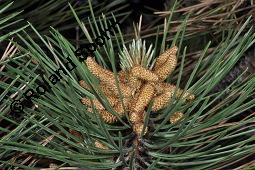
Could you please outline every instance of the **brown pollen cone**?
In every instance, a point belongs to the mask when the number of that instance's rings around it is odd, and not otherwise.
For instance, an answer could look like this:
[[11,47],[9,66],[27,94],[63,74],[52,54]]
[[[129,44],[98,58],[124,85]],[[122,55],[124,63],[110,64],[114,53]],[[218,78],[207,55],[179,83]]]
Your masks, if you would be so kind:
[[100,149],[108,150],[109,148],[100,142],[101,141],[96,140],[94,144],[96,145],[94,146]]
[[90,99],[86,98],[82,98],[81,100],[82,104],[92,107],[92,102],[93,103],[93,105],[94,105],[96,109],[100,110],[104,110],[104,108],[102,104],[96,99],[92,99],[92,101]]
[[158,81],[159,79],[158,80],[158,76],[159,75],[155,74],[149,70],[146,69],[141,66],[137,65],[138,66],[134,66],[131,70],[131,73],[133,76],[143,80],[150,81]]
[[[133,125],[133,131],[139,136],[143,135],[142,134],[142,130],[144,126],[145,125],[141,122],[142,123],[137,123]],[[144,131],[144,134],[146,134],[148,130],[147,126]]]
[[127,72],[123,70],[122,70],[118,72],[118,77],[120,82],[122,83],[126,83],[127,81]]
[[162,94],[155,97],[154,96],[154,101],[152,107],[152,111],[154,111],[154,112],[159,110],[165,107],[168,103],[171,98],[173,93],[171,91],[167,91],[163,93]]
[[[188,92],[185,92],[181,89],[179,89],[176,91],[176,95],[179,99],[181,96],[183,100],[184,99],[188,101],[191,101],[195,99],[195,95],[192,94]],[[182,96],[183,91],[184,93]]]
[[133,123],[134,124],[139,122],[143,122],[144,120],[144,112],[140,113],[134,112],[130,112],[129,114],[129,118],[132,124]]
[[157,58],[154,66],[154,70],[157,70],[159,68],[168,60],[169,56],[174,55],[176,55],[176,53],[178,49],[175,45],[174,47],[170,48],[165,51]]
[[181,112],[175,112],[174,114],[173,112],[173,116],[172,114],[169,120],[172,124],[176,123],[177,122],[182,118],[184,114]]
[[[124,98],[123,100],[123,104],[119,98],[119,100],[115,106],[114,109],[120,116],[123,116],[126,108],[127,111],[130,100],[130,98]],[[123,106],[124,103],[124,107]],[[123,108],[125,107],[125,109]]]
[[147,83],[143,85],[141,89],[140,94],[138,98],[136,104],[135,102],[134,108],[130,109],[134,112],[138,112],[136,113],[142,112],[149,103],[152,98],[154,94],[154,88],[152,84],[148,83]]
[[117,121],[117,117],[112,114],[106,110],[100,110],[99,112],[101,116],[104,121],[105,122],[110,124],[116,122]]
[[160,80],[163,81],[167,78],[167,76],[173,72],[175,68],[177,63],[177,59],[175,55],[170,55],[169,57],[163,65],[157,69],[154,69],[154,73],[157,74]]
[[88,57],[85,62],[86,62],[88,68],[91,72],[91,73],[97,77],[102,81],[106,80],[107,79],[112,79],[109,81],[113,80],[114,82],[114,77],[113,73],[109,70],[102,68],[103,67],[96,63],[96,62],[92,57]]
[[[99,87],[105,95],[109,96],[113,95],[113,92],[111,91],[112,89],[108,87],[105,83],[101,82],[100,81]],[[80,80],[79,82],[80,86],[87,90],[91,90],[89,86],[84,80]]]
[[141,89],[139,88],[141,87],[143,82],[141,81],[143,80],[141,80],[133,75],[133,74],[130,73],[128,76],[128,80],[127,84],[128,86],[133,88],[134,89],[134,93],[137,89]]
[[[117,82],[115,82],[115,78],[113,73],[112,72],[108,70],[103,68],[98,64],[90,57],[88,57],[86,61],[88,68],[91,72],[94,75],[107,86],[108,86],[115,95],[119,95],[118,94]],[[130,96],[131,94],[131,88],[130,88],[124,84],[120,82],[119,81],[119,86],[121,91],[124,96]]]

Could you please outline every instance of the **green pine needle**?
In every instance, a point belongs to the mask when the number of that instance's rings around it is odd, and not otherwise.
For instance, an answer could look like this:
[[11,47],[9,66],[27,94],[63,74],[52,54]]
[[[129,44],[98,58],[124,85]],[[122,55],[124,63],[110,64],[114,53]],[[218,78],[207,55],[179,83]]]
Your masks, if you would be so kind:
[[[76,48],[56,30],[51,28],[49,36],[44,36],[39,33],[36,28],[29,24],[29,28],[36,34],[46,49],[39,46],[39,42],[34,41],[27,29],[12,32],[22,41],[23,45],[13,42],[19,50],[0,64],[6,67],[5,71],[0,72],[1,76],[9,81],[0,81],[0,87],[3,92],[0,96],[1,120],[6,122],[10,125],[1,129],[3,136],[0,140],[0,167],[32,169],[38,167],[37,161],[45,158],[49,162],[58,162],[61,167],[77,167],[81,169],[114,169],[126,167],[136,168],[143,167],[150,169],[217,169],[224,168],[234,162],[242,160],[245,156],[254,154],[255,129],[254,125],[255,119],[252,114],[235,122],[235,118],[240,118],[251,108],[255,106],[254,92],[255,86],[255,79],[254,74],[240,84],[237,79],[223,91],[212,93],[212,89],[221,81],[249,47],[254,44],[255,36],[253,28],[242,34],[244,30],[251,21],[250,17],[237,32],[230,30],[212,53],[208,52],[210,43],[204,48],[191,71],[187,70],[190,60],[186,54],[187,47],[180,48],[178,54],[179,63],[174,73],[169,77],[168,81],[179,86],[184,84],[184,89],[195,93],[196,99],[190,103],[184,104],[182,100],[171,100],[167,107],[156,113],[147,113],[145,122],[149,127],[149,133],[139,140],[139,148],[133,144],[133,133],[128,120],[119,118],[119,122],[115,124],[105,124],[95,109],[93,114],[87,111],[87,107],[81,104],[80,100],[82,97],[97,98],[112,114],[117,115],[106,99],[98,85],[98,81],[89,71],[85,64],[80,62],[74,53]],[[165,31],[162,40],[159,34],[155,38],[155,42],[146,50],[145,43],[142,39],[134,40],[129,49],[125,48],[125,41],[119,27],[114,34],[101,48],[94,53],[96,59],[103,67],[111,69],[116,75],[119,64],[116,62],[119,56],[121,61],[120,66],[125,69],[129,68],[132,64],[141,63],[148,68],[158,54],[172,44],[166,42],[167,32],[170,28],[171,16],[165,23]],[[60,66],[65,70],[67,74],[61,73],[62,79],[52,86],[51,90],[37,99],[32,99],[33,104],[30,108],[26,107],[19,120],[10,116],[11,112],[9,106],[14,99],[21,98],[23,93],[30,88],[35,90],[38,85],[38,80],[43,81],[40,73],[44,73],[44,78],[48,79]],[[92,3],[88,3],[93,16],[89,19],[89,25],[85,25],[79,18],[72,7],[70,7],[80,27],[89,42],[93,41],[100,32],[98,28],[109,26],[108,19],[104,14],[99,18],[94,17]],[[172,43],[179,47],[181,47],[185,38],[187,17],[181,26]],[[169,119],[172,114],[181,110],[184,114],[183,119],[175,124],[170,124]],[[81,79],[85,81],[93,88],[89,91],[81,88],[78,83]],[[72,71],[68,70],[66,63],[69,57],[76,66]],[[99,141],[110,149],[105,150],[95,147],[95,141]],[[79,132],[81,138],[70,133],[69,129]],[[183,83],[184,76],[188,76],[188,80]],[[88,31],[89,26],[93,31]],[[0,23],[6,20],[0,19]],[[141,147],[145,152],[139,150]],[[141,57],[136,61],[137,56]]]

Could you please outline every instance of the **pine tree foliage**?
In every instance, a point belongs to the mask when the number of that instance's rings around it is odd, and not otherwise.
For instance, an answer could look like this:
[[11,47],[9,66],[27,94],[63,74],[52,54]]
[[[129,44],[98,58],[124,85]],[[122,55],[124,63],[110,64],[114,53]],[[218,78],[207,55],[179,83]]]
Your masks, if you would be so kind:
[[[254,113],[248,114],[248,110],[255,106],[254,92],[255,86],[255,79],[254,74],[239,84],[237,79],[223,91],[212,93],[212,88],[219,83],[244,53],[255,41],[254,29],[250,27],[245,34],[240,34],[250,22],[250,18],[245,22],[238,32],[230,30],[222,36],[222,40],[213,52],[209,54],[210,41],[206,46],[190,72],[185,69],[189,61],[186,55],[187,47],[182,45],[185,34],[187,17],[182,23],[171,44],[166,41],[170,28],[171,16],[165,20],[163,38],[159,39],[157,35],[153,44],[154,52],[153,59],[172,45],[178,46],[178,66],[174,73],[168,77],[167,82],[174,84],[178,87],[184,83],[184,89],[194,92],[196,98],[188,104],[181,100],[174,99],[170,101],[167,107],[157,112],[151,112],[151,107],[147,108],[145,119],[145,126],[148,126],[148,133],[138,138],[134,133],[127,118],[119,118],[119,122],[112,124],[104,123],[94,107],[92,115],[79,100],[85,96],[92,99],[97,98],[103,105],[111,110],[109,103],[98,87],[98,81],[89,71],[85,64],[79,61],[74,52],[76,49],[74,45],[53,28],[50,29],[51,36],[42,36],[31,23],[29,26],[47,48],[41,48],[30,36],[26,30],[16,34],[25,45],[20,45],[14,42],[18,50],[10,59],[0,63],[8,69],[0,74],[8,78],[12,83],[1,82],[0,87],[4,91],[0,97],[1,103],[1,118],[13,125],[12,128],[1,127],[2,134],[0,141],[0,167],[12,169],[16,167],[33,169],[37,167],[48,167],[51,162],[59,167],[69,167],[84,169],[121,169],[125,168],[136,169],[224,169],[231,167],[240,167],[239,162],[250,156],[254,156],[254,128],[255,124]],[[14,99],[6,94],[15,94],[16,99],[21,98],[23,93],[30,88],[35,89],[42,81],[43,77],[49,82],[48,78],[61,66],[67,74],[62,74],[61,80],[54,85],[49,91],[37,99],[33,97],[31,107],[26,107],[18,120],[11,117],[12,112],[9,107]],[[119,27],[112,37],[103,46],[94,52],[95,58],[102,67],[107,68],[117,73],[119,65],[117,61],[122,53],[125,41]],[[91,42],[100,34],[99,28],[109,27],[109,20],[103,15],[97,19],[94,15],[90,2],[91,16],[89,25],[85,25],[78,17],[71,6],[74,16],[87,39]],[[174,124],[169,122],[170,117],[179,110],[185,114],[182,119]],[[91,91],[83,89],[78,83],[82,79],[92,87]],[[71,72],[66,64],[69,57],[76,66]],[[183,76],[188,74],[188,80],[183,83]],[[92,28],[90,33],[88,27]]]
[[[17,12],[7,15],[3,16],[5,17],[1,17],[0,28],[1,33],[0,36],[0,43],[9,36],[10,36],[21,30],[25,28],[27,26],[24,26],[21,28],[17,30],[10,31],[8,32],[2,33],[2,31],[8,29],[15,24],[16,24],[21,21],[21,19],[17,20],[18,19],[14,20],[12,19],[21,13],[22,12]],[[8,3],[7,5],[7,3],[3,5],[0,8],[0,16],[7,10],[11,7],[12,3]]]
[[[0,3],[0,9],[4,9],[7,4],[12,3],[12,5],[0,14],[0,17],[4,17],[10,14],[14,13],[18,10],[22,10],[19,15],[16,15],[16,20],[24,20],[11,25],[10,24],[9,29],[14,29],[26,25],[28,21],[34,25],[40,33],[44,35],[48,35],[49,31],[48,32],[49,27],[53,27],[59,31],[68,35],[73,34],[77,35],[71,39],[74,42],[81,40],[85,41],[83,37],[79,34],[80,30],[77,26],[69,7],[68,4],[69,2],[75,10],[77,15],[87,24],[87,16],[89,16],[90,10],[88,1],[80,0],[49,0],[51,1],[45,0],[16,0],[12,2],[12,0],[6,0]],[[125,4],[121,1],[116,0],[114,1],[92,1],[95,11],[95,15],[100,16],[103,12],[108,18],[112,18],[111,13],[113,11],[118,14],[114,16],[119,20],[123,21],[130,15],[130,11],[127,9],[129,4]],[[31,32],[30,36],[35,40],[39,37],[35,33]],[[1,29],[0,33],[3,32],[8,32],[9,30],[5,29]],[[5,47],[0,47],[2,49]],[[42,44],[39,45],[42,46]]]
[[[164,8],[160,10],[155,9],[153,5],[146,7],[150,9],[151,13],[146,16],[145,14],[146,19],[153,22],[145,22],[142,29],[142,38],[154,37],[158,29],[161,35],[165,34],[163,30],[164,25],[161,21],[166,17],[170,15],[171,13],[170,9],[175,6],[175,10],[171,21],[172,29],[169,30],[169,33],[174,34],[178,31],[179,26],[181,22],[180,18],[185,18],[186,15],[190,15],[187,21],[187,25],[188,25],[185,36],[186,41],[183,41],[190,47],[190,51],[193,52],[203,49],[199,47],[205,46],[207,42],[211,40],[213,44],[218,42],[221,36],[222,31],[226,31],[229,29],[239,29],[245,21],[250,15],[254,15],[255,9],[254,2],[248,0],[244,1],[228,0],[219,0],[215,1],[211,0],[196,0],[174,1],[168,0],[170,1],[164,1]],[[170,41],[174,37],[170,36],[167,40]],[[196,43],[202,44],[202,46],[197,46]],[[161,3],[157,2],[155,4],[159,5]],[[157,16],[149,15],[152,13]],[[253,25],[251,22],[249,26]]]

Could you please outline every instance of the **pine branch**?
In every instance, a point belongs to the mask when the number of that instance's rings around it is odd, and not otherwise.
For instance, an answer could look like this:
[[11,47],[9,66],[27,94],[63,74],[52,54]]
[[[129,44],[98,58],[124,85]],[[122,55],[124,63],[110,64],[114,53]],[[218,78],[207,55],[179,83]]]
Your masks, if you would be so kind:
[[[16,34],[25,46],[14,42],[19,50],[13,57],[2,63],[8,69],[0,74],[13,81],[0,99],[4,104],[4,113],[1,117],[15,124],[15,129],[11,130],[6,127],[0,127],[7,132],[0,140],[1,160],[1,167],[20,167],[27,168],[38,167],[42,158],[47,158],[48,164],[55,163],[60,166],[77,167],[84,169],[115,169],[129,167],[135,169],[143,168],[158,169],[221,169],[241,160],[245,156],[254,154],[254,113],[247,112],[255,106],[254,92],[255,80],[254,74],[241,84],[235,81],[222,91],[214,93],[210,92],[224,77],[248,48],[255,42],[255,35],[252,27],[243,35],[241,34],[250,22],[250,17],[236,33],[231,29],[223,40],[212,53],[208,52],[210,42],[204,49],[191,72],[188,79],[184,84],[184,91],[191,90],[197,98],[185,104],[183,100],[172,99],[166,107],[156,112],[151,111],[152,103],[146,111],[144,128],[148,126],[147,134],[138,137],[133,131],[127,115],[123,118],[118,117],[118,122],[114,124],[105,123],[99,115],[95,105],[92,105],[92,112],[80,102],[81,98],[97,99],[112,115],[118,116],[111,106],[109,101],[100,88],[99,80],[92,74],[90,69],[75,56],[75,46],[52,27],[50,36],[42,36],[32,24],[28,24],[47,49],[40,47],[26,30]],[[93,53],[101,68],[106,68],[112,71],[119,93],[121,88],[117,78],[119,54],[127,54],[122,51],[125,42],[119,26],[112,37],[108,32],[109,40],[99,49]],[[13,92],[26,85],[24,89],[19,91],[16,99],[22,98],[24,93],[30,88],[35,91],[40,82],[44,82],[43,78],[52,86],[49,90],[38,98],[33,97],[30,104],[24,108],[23,118],[19,123],[6,116],[12,112],[8,107],[13,100],[7,94],[9,89]],[[92,13],[92,19],[90,23],[91,32],[79,18],[72,7],[71,8],[80,27],[89,42],[93,42],[97,35],[101,35],[100,31],[109,26],[109,20],[103,15],[99,18],[94,17],[92,4],[88,3]],[[186,18],[174,38],[172,44],[168,43],[165,38],[162,42],[155,40],[155,52],[154,59],[169,47],[175,45],[179,47],[183,46],[187,20]],[[185,68],[189,61],[186,56],[187,46],[176,55],[180,61],[176,70],[168,77],[167,81],[180,86],[184,75],[189,73]],[[48,78],[61,67],[61,79],[54,84]],[[183,118],[176,122],[170,124],[169,119],[177,112],[183,112]],[[168,36],[168,29],[171,19],[164,23],[164,37]],[[79,84],[79,80],[83,80],[89,85],[90,89],[84,89]],[[28,162],[23,159],[32,157],[34,161]],[[70,70],[70,61],[76,66]],[[1,83],[1,88],[5,88],[7,83]],[[18,86],[12,86],[17,81]],[[180,93],[182,97],[186,93]],[[247,115],[240,119],[243,114]]]

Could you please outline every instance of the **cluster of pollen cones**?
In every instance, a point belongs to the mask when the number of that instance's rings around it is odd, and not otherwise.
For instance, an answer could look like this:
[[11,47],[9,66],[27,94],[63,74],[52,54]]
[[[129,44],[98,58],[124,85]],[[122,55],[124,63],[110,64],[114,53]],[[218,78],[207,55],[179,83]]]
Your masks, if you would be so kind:
[[[157,58],[152,69],[145,68],[138,64],[134,65],[129,69],[119,71],[117,77],[117,83],[116,81],[114,73],[100,66],[92,57],[88,57],[85,62],[91,73],[99,79],[99,86],[113,109],[120,117],[124,115],[126,110],[127,111],[129,119],[132,124],[133,131],[140,136],[143,128],[145,133],[147,132],[147,127],[143,127],[144,123],[145,111],[151,101],[153,101],[152,106],[152,111],[157,111],[167,106],[168,103],[175,93],[177,97],[187,100],[193,100],[195,96],[178,88],[171,84],[164,82],[168,75],[170,75],[174,70],[177,64],[177,59],[176,55],[177,51],[177,47],[175,46],[168,49]],[[92,106],[95,107],[102,118],[107,123],[112,123],[117,122],[118,118],[106,110],[104,106],[96,99],[82,98],[81,102],[88,107],[90,112],[92,112]],[[184,115],[180,112],[176,112],[170,119],[170,123],[174,123],[180,119]],[[85,81],[81,80],[80,84],[84,89],[90,90],[90,86]],[[121,94],[118,93],[120,89]]]

